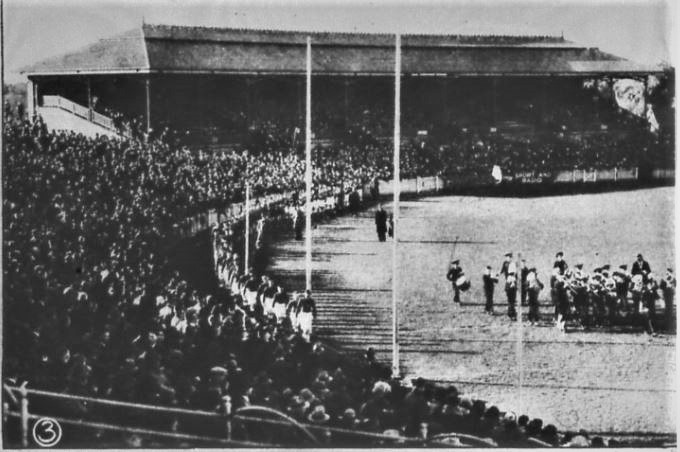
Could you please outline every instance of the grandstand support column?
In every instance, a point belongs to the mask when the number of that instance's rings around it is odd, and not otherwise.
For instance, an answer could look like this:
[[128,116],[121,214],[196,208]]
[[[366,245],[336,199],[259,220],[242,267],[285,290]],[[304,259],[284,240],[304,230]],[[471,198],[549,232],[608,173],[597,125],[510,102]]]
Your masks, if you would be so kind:
[[447,78],[446,74],[440,79],[441,89],[442,110],[444,118],[447,123],[449,122],[448,113],[448,98],[447,100],[448,93]]
[[91,77],[86,77],[87,95],[88,114],[88,118],[91,122],[93,119],[93,105],[92,98],[91,81]]
[[30,79],[27,82],[27,91],[26,89],[27,97],[27,111],[28,118],[31,122],[36,114],[37,108],[37,98],[36,93],[37,87],[37,83]]
[[151,123],[150,110],[151,106],[150,101],[150,79],[148,75],[145,79],[145,111],[146,127],[146,131],[148,134],[151,130]]
[[312,171],[311,146],[312,142],[311,137],[312,130],[311,125],[311,37],[308,36],[306,43],[306,96],[305,141],[306,163],[305,181],[306,195],[306,234],[305,238],[306,258],[306,289],[311,291],[312,287]]
[[392,354],[392,378],[400,378],[398,338],[398,312],[397,308],[398,292],[398,251],[399,215],[400,181],[400,113],[401,91],[401,39],[400,34],[396,34],[395,41],[395,90],[394,113],[394,140],[393,197],[393,225],[392,262]]
[[344,109],[343,107],[344,115],[344,125],[346,129],[349,127],[349,85],[350,81],[346,76],[343,80],[344,98]]
[[498,78],[493,76],[492,81],[492,117],[493,125],[495,128],[497,121],[497,92]]

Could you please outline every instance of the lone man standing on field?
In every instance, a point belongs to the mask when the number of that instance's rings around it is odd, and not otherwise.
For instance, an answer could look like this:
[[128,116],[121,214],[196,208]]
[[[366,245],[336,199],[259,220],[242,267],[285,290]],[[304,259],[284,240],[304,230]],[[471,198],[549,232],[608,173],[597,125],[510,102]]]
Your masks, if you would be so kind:
[[387,222],[387,214],[383,208],[382,204],[378,204],[378,209],[375,214],[375,219],[376,231],[380,242],[386,242]]

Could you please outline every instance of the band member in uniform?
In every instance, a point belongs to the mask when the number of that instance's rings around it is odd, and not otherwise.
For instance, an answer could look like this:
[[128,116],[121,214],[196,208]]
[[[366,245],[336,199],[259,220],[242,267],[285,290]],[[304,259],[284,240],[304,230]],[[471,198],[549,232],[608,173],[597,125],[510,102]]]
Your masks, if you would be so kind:
[[653,274],[649,273],[647,276],[647,280],[644,287],[642,299],[645,309],[644,321],[645,323],[646,332],[651,335],[656,335],[655,327],[656,309],[656,301],[659,297],[658,292],[658,285]]
[[380,242],[386,241],[387,223],[387,212],[383,209],[382,204],[379,204],[377,209],[375,213],[375,219],[376,231]]
[[544,287],[543,283],[538,278],[536,268],[534,267],[528,269],[526,279],[529,310],[528,319],[533,327],[539,320],[539,307],[538,296],[540,292]]
[[514,268],[510,268],[507,275],[505,283],[505,290],[507,298],[508,308],[508,317],[513,321],[517,320],[516,304],[517,286],[518,282]]
[[568,267],[567,263],[564,259],[564,253],[560,250],[556,255],[556,260],[555,260],[553,268],[557,268],[559,269],[559,273],[560,275],[564,275]]
[[452,283],[452,287],[454,294],[453,301],[456,303],[460,303],[460,291],[456,283],[458,279],[463,273],[463,271],[459,264],[460,264],[459,260],[457,259],[452,261],[449,269],[446,276],[448,280]]
[[618,301],[618,305],[619,311],[629,312],[628,297],[628,290],[630,285],[631,279],[631,275],[627,271],[627,265],[624,264],[619,266],[618,270],[613,272],[613,278],[615,282],[616,286],[616,294]]
[[504,255],[504,260],[501,265],[500,275],[504,275],[502,276],[507,279],[507,278],[512,260],[513,255],[510,251]]
[[664,313],[666,321],[666,329],[669,331],[673,331],[675,326],[675,319],[673,315],[673,305],[676,282],[672,268],[667,268],[666,276],[660,283],[660,287],[662,291],[665,311]]
[[616,281],[612,273],[610,273],[610,265],[608,264],[602,267],[603,281],[603,295],[607,313],[606,313],[609,324],[613,325],[616,321],[618,314],[618,298],[616,290]]
[[588,312],[589,308],[588,303],[588,288],[587,284],[589,277],[587,273],[583,271],[583,264],[581,263],[576,264],[576,265],[569,283],[568,287],[572,294],[573,303],[577,316],[585,326],[589,326],[588,321]]
[[589,281],[590,302],[589,307],[592,314],[593,322],[595,326],[602,326],[605,315],[605,311],[604,307],[605,303],[604,277],[602,273],[602,268],[600,267],[594,269]]
[[[513,253],[509,252],[504,255],[504,260],[501,265],[500,276],[501,274],[505,278],[505,282],[506,296],[508,296],[512,293],[516,295],[516,288],[517,284],[516,275],[516,265],[514,261],[512,261]],[[511,273],[512,275],[513,284],[511,284],[515,289],[514,291],[508,292],[508,280]],[[512,306],[513,312],[516,301],[516,298],[512,300]]]
[[636,317],[639,315],[642,301],[642,297],[644,289],[645,281],[645,276],[641,273],[638,272],[631,277],[630,290],[632,295],[633,307],[634,313]]
[[521,305],[526,307],[527,303],[527,277],[529,270],[526,264],[526,260],[521,258],[520,267],[520,297]]
[[483,273],[483,284],[486,303],[485,304],[485,312],[488,314],[493,315],[493,299],[495,284],[498,283],[498,275],[492,275],[491,266],[486,266]]
[[315,302],[311,296],[311,291],[306,289],[305,296],[299,302],[297,309],[297,321],[300,329],[300,333],[302,337],[306,342],[310,342],[311,338],[313,322],[316,319],[317,313]]
[[566,323],[569,312],[569,306],[565,275],[560,272],[560,267],[556,265],[553,269],[552,287],[551,292],[553,301],[555,304],[555,309],[556,325],[557,329],[563,332],[565,331]]
[[651,271],[649,263],[645,261],[642,255],[638,253],[636,261],[632,265],[631,271],[631,275],[635,275],[640,274],[643,276],[643,282],[646,282],[647,276]]

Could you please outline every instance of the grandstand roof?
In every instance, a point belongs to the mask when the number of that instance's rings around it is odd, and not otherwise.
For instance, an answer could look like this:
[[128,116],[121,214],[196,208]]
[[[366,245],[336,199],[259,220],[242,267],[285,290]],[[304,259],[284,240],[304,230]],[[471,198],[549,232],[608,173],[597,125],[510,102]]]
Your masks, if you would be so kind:
[[[380,75],[393,73],[394,60],[394,35],[378,34],[260,30],[159,25],[145,24],[138,28],[114,37],[101,40],[75,52],[42,61],[22,70],[27,76],[82,74],[141,73],[240,73],[293,74],[305,72],[305,38],[312,36],[313,71],[322,74]],[[578,75],[608,73],[641,73],[660,72],[660,67],[643,65],[591,48],[579,45],[558,36],[420,35],[402,35],[402,67],[405,74],[502,75]]]

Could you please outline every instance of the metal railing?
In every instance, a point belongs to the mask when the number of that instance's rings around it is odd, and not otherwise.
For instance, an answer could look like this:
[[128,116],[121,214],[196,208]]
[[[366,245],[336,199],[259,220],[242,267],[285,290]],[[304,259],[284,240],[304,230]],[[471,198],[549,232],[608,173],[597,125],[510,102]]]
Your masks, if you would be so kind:
[[54,107],[62,109],[84,119],[106,128],[113,130],[115,130],[115,126],[113,120],[106,116],[79,104],[57,95],[45,95],[43,98],[43,107]]
[[[281,412],[269,407],[253,405],[231,411],[229,396],[225,397],[221,412],[206,411],[129,402],[68,394],[29,388],[24,384],[20,386],[3,385],[6,401],[3,406],[3,421],[6,427],[7,418],[18,418],[20,427],[20,446],[26,448],[30,446],[29,437],[31,422],[47,417],[61,424],[81,429],[117,432],[200,444],[236,447],[275,447],[305,444],[318,447],[345,443],[349,441],[353,444],[379,444],[397,446],[452,446],[447,440],[454,438],[461,447],[498,447],[493,440],[460,433],[450,433],[429,438],[392,435],[325,425],[301,423]],[[197,432],[158,429],[140,425],[126,425],[65,415],[56,408],[60,402],[74,402],[105,406],[110,408],[123,408],[130,411],[137,410],[173,415],[192,416],[207,420],[211,420],[219,426],[221,435],[208,435]],[[29,398],[44,397],[53,404],[55,412],[37,413],[30,411]],[[269,438],[263,435],[263,431],[269,432]],[[288,436],[287,443],[282,437]],[[10,403],[15,407],[10,409]]]

